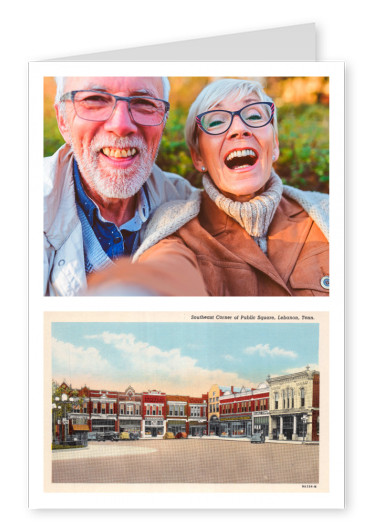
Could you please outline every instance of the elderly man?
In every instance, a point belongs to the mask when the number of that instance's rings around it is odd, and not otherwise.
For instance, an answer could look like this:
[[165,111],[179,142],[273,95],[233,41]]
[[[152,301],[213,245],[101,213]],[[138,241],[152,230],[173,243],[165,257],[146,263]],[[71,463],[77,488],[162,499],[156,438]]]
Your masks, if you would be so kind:
[[155,209],[163,203],[180,199],[188,199],[196,193],[187,181],[176,175],[165,173],[154,164],[169,110],[168,96],[169,84],[167,78],[139,77],[125,77],[77,78],[57,78],[57,91],[55,107],[59,129],[66,143],[51,157],[45,158],[44,251],[44,289],[46,295],[70,296],[80,294],[86,288],[88,275],[112,265],[118,257],[133,255],[142,241],[144,230]]

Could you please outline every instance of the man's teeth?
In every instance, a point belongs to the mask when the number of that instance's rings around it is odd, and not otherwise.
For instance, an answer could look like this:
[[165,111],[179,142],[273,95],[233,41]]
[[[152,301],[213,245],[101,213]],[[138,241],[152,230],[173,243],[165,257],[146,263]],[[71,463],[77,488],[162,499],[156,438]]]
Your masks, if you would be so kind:
[[226,159],[228,161],[232,160],[235,157],[241,157],[250,156],[255,157],[257,156],[254,150],[250,149],[243,149],[245,150],[240,150],[231,152]]
[[102,150],[105,155],[114,158],[124,158],[128,157],[133,156],[135,155],[137,151],[135,148],[131,148],[127,150],[125,149],[115,149],[106,147],[102,149]]

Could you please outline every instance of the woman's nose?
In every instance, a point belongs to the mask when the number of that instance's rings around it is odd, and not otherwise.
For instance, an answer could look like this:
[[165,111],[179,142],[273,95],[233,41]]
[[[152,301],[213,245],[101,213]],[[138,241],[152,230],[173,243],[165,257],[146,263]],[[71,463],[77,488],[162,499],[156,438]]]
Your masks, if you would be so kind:
[[232,123],[227,133],[228,138],[245,137],[251,136],[253,133],[252,134],[252,129],[245,124],[240,117],[241,116],[235,115],[233,119]]
[[105,122],[104,127],[107,132],[112,132],[118,136],[126,136],[133,133],[137,132],[138,126],[133,120],[130,114],[128,105],[128,101],[118,101],[113,112],[109,119]]

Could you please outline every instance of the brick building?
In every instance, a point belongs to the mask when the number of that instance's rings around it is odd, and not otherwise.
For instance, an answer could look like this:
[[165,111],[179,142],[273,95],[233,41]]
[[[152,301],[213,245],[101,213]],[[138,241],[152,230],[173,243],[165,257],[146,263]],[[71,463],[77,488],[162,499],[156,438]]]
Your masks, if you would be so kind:
[[167,427],[167,431],[175,434],[182,432],[192,436],[201,436],[207,434],[207,395],[202,395],[201,398],[179,395],[166,395],[167,411],[166,415]]
[[142,393],[142,434],[146,437],[154,437],[163,435],[166,431],[166,393],[155,390],[150,390],[147,392]]
[[268,408],[269,404],[269,389],[266,383],[262,383],[255,389],[251,389],[243,387],[237,390],[232,387],[230,391],[225,391],[219,400],[220,406],[220,417],[221,435],[235,437],[250,436],[256,431],[263,431],[266,435],[268,434],[269,414]]

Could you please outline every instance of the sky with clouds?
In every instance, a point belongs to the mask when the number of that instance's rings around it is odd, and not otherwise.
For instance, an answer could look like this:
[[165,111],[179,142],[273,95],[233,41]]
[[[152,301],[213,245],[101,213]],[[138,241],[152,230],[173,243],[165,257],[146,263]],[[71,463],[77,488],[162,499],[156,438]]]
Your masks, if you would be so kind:
[[319,341],[319,324],[313,323],[296,324],[292,323],[244,323],[186,322],[172,323],[168,322],[110,323],[66,323],[52,323],[52,377],[59,383],[64,381],[77,388],[86,385],[93,389],[122,391],[131,385],[139,392],[155,389],[171,394],[189,394],[197,396],[207,392],[212,384],[255,387],[269,376],[281,375],[304,369],[308,363],[312,369],[318,369]]

